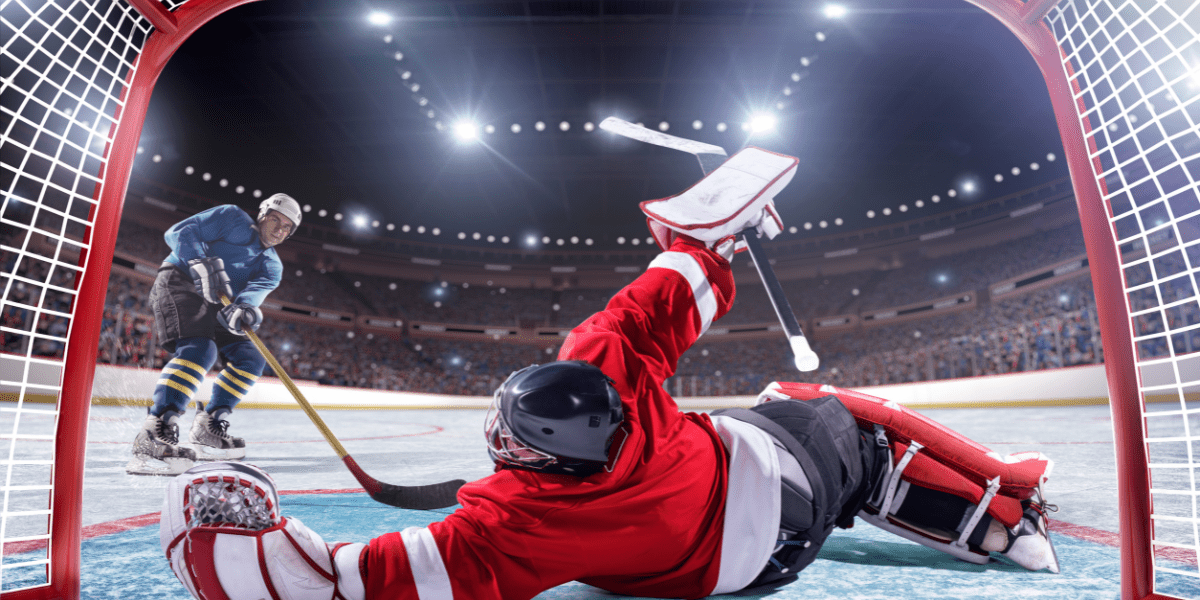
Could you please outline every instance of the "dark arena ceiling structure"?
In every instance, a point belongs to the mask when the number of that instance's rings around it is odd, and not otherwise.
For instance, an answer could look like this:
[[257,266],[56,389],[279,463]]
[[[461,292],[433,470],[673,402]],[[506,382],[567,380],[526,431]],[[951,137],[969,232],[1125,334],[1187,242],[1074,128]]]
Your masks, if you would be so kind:
[[[701,176],[693,156],[616,137],[593,127],[610,115],[734,150],[749,144],[800,157],[794,182],[775,199],[792,239],[897,223],[1013,193],[1068,175],[1043,77],[1020,42],[991,16],[962,0],[882,0],[846,2],[839,17],[823,3],[786,1],[668,0],[578,2],[469,0],[450,2],[415,1],[271,0],[235,8],[200,30],[174,55],[155,88],[134,175],[203,196],[253,209],[260,193],[288,192],[312,208],[307,222],[401,238],[519,248],[534,238],[608,249],[647,235],[638,202],[681,192]],[[476,125],[476,139],[463,141],[456,134],[464,121]],[[774,129],[746,129],[761,114],[775,119]]]

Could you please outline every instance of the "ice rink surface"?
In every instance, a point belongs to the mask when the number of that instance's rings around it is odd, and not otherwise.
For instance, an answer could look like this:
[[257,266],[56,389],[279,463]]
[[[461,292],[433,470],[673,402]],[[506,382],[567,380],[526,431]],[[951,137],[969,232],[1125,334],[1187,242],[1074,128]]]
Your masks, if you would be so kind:
[[[1051,530],[1062,565],[1062,574],[1031,573],[1002,559],[981,566],[964,563],[859,522],[853,529],[835,531],[816,561],[794,582],[779,589],[749,595],[787,600],[803,598],[982,598],[1117,599],[1119,574],[1118,553],[1112,533],[1117,531],[1117,496],[1111,425],[1108,406],[927,410],[921,412],[1003,454],[1040,450],[1055,461],[1046,496],[1058,507]],[[85,479],[82,581],[85,598],[188,599],[167,566],[159,548],[156,516],[168,478],[128,476],[124,473],[131,442],[146,412],[143,407],[95,406],[91,415]],[[376,535],[438,520],[451,511],[404,511],[376,503],[357,490],[358,485],[302,410],[236,410],[230,432],[247,439],[247,461],[268,470],[286,495],[283,500],[284,513],[298,517],[329,541],[366,541]],[[492,473],[482,437],[484,410],[325,410],[321,415],[361,467],[381,481],[410,486],[456,478],[475,479]],[[576,599],[612,597],[602,591],[575,582],[543,593],[539,598]],[[1170,583],[1185,597],[1200,597],[1199,583],[1182,580]],[[182,419],[183,439],[192,418],[191,412]],[[311,493],[339,489],[342,493]]]

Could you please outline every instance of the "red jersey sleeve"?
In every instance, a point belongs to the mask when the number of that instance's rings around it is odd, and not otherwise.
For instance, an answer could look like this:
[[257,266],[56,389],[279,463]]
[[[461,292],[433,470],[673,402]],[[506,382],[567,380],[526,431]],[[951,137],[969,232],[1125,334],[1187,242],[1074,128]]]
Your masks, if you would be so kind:
[[691,238],[682,237],[650,264],[646,272],[612,298],[607,307],[573,330],[564,343],[559,359],[588,361],[613,379],[626,411],[622,449],[612,451],[611,469],[584,478],[508,469],[462,487],[458,495],[463,507],[441,522],[379,537],[371,542],[367,562],[368,598],[418,598],[433,598],[522,600],[573,579],[623,594],[698,598],[707,595],[717,582],[728,468],[724,447],[706,416],[681,413],[661,384],[675,371],[679,358],[714,321],[728,311],[734,299],[734,284],[728,262]]
[[654,259],[645,273],[615,295],[604,310],[594,315],[575,328],[567,338],[559,354],[559,360],[584,360],[598,367],[616,382],[623,397],[637,390],[640,377],[644,376],[658,386],[675,372],[679,358],[708,328],[713,321],[727,313],[734,301],[735,289],[729,263],[698,241],[685,236],[679,236],[670,249]]

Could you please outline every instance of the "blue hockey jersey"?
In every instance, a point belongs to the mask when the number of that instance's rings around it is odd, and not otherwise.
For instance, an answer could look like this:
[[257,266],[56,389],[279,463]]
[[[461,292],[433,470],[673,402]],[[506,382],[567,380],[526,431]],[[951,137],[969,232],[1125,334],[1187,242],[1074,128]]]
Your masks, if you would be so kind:
[[271,291],[279,285],[282,279],[283,265],[274,248],[263,248],[253,218],[236,205],[223,205],[201,212],[174,225],[163,235],[172,252],[166,259],[190,276],[188,261],[206,257],[218,257],[222,259],[235,297],[234,302],[259,306]]

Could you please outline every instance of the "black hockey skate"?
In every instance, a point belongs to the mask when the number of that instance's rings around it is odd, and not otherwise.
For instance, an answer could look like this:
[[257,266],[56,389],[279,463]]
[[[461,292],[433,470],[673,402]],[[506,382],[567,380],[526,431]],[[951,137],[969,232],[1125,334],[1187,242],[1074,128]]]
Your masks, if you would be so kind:
[[193,421],[190,433],[190,446],[194,451],[198,461],[223,461],[240,460],[245,457],[245,442],[243,438],[231,436],[227,432],[229,421],[219,417],[215,418],[205,410],[204,403],[197,401],[197,413]]
[[141,429],[135,438],[132,450],[133,456],[127,464],[126,468],[127,474],[140,475],[177,475],[192,467],[196,458],[195,452],[188,448],[179,446],[178,414],[169,411],[160,417],[149,413]]

